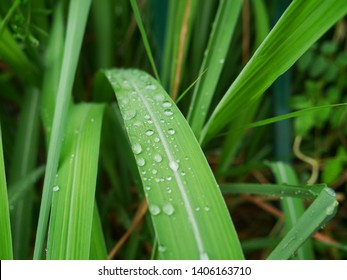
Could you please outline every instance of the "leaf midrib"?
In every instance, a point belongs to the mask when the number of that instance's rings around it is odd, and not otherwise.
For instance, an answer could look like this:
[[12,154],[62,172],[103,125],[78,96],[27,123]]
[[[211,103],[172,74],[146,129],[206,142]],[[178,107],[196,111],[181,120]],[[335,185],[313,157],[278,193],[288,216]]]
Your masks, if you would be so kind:
[[[191,206],[180,175],[178,170],[174,170],[170,168],[173,171],[176,182],[183,200],[185,209],[188,215],[189,220],[191,223],[192,228],[199,252],[200,258],[204,258],[207,256],[204,247],[200,232]],[[146,99],[142,95],[139,89],[136,84],[131,80],[133,79],[128,79],[130,83],[133,87],[137,95],[138,95],[147,111],[153,121],[153,123],[163,144],[164,150],[170,162],[174,162],[174,158],[169,148],[158,121],[156,117],[152,112],[151,108]]]

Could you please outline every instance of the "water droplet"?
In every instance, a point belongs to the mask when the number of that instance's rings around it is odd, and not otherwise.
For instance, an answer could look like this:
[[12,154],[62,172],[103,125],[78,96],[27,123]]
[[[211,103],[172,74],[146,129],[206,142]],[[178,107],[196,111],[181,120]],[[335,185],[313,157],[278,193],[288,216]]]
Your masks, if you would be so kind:
[[220,59],[219,62],[220,64],[224,64],[225,60],[224,58]]
[[156,142],[156,143],[160,142],[160,138],[156,137],[155,139],[154,137],[154,142]]
[[167,181],[171,181],[172,179],[171,175],[170,177],[169,175],[166,179]]
[[171,216],[174,212],[175,210],[172,204],[171,203],[168,203],[164,204],[163,208],[163,212],[168,215]]
[[171,193],[172,191],[170,187],[166,187],[166,189],[167,193]]
[[143,166],[145,165],[145,159],[143,158],[139,158],[137,161],[137,165],[142,167]]
[[152,171],[152,175],[153,173],[154,175],[158,173],[159,172],[155,169],[153,169]]
[[174,162],[176,161],[171,161],[169,164],[170,168],[174,171],[177,171],[179,166],[178,163]]
[[93,123],[95,121],[94,118],[92,118],[89,120]]
[[163,102],[162,107],[166,108],[170,108],[172,105],[172,103],[168,101],[164,101],[166,102]]
[[137,143],[133,145],[132,148],[133,152],[136,154],[140,154],[142,152],[142,148],[140,144],[138,143]]
[[145,189],[145,190],[150,191],[151,189],[151,187],[150,186],[146,186]]
[[158,162],[158,163],[162,161],[162,156],[159,154],[155,154],[153,160],[154,158],[154,161]]
[[144,133],[148,136],[150,136],[154,134],[154,131],[150,129],[148,130]]
[[162,245],[159,245],[158,247],[158,251],[162,253],[166,251],[167,250],[166,246]]
[[206,212],[210,211],[210,208],[207,206],[205,206],[204,209]]
[[160,178],[155,178],[155,180],[154,181],[158,183],[160,182]]
[[172,116],[173,114],[173,113],[171,109],[165,109],[164,112],[165,115],[168,116]]
[[171,128],[169,130],[168,128],[168,133],[171,135],[175,134],[175,130]]
[[184,176],[186,175],[186,172],[185,171],[181,171],[181,175]]
[[58,187],[57,185],[53,187],[53,191],[55,192],[59,191],[60,187],[59,189],[59,185]]
[[145,87],[147,90],[154,90],[158,87],[156,85],[152,84],[148,85]]
[[196,207],[195,209],[196,211],[200,211],[200,207]]
[[143,117],[147,120],[151,119],[149,118],[151,117],[147,114]]
[[160,102],[164,100],[164,96],[161,94],[156,94],[154,97],[155,100]]
[[137,114],[136,110],[126,110],[125,112],[124,110],[123,116],[124,120],[129,120],[133,119],[136,115]]
[[156,215],[160,214],[161,211],[160,208],[156,205],[153,204],[149,206],[149,210],[151,214],[155,216]]

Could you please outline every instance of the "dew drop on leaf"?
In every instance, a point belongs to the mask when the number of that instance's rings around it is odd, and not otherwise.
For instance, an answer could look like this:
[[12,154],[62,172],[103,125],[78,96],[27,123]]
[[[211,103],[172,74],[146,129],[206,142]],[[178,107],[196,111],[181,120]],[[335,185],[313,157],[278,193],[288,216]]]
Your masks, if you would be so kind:
[[162,107],[166,108],[170,108],[172,106],[171,102],[168,101],[164,101],[166,102],[163,102]]
[[137,161],[137,165],[142,167],[143,166],[145,165],[145,159],[143,158],[139,158]]
[[58,187],[57,185],[53,187],[53,191],[55,192],[59,191],[60,187],[59,189],[59,185]]
[[154,134],[154,131],[150,129],[148,130],[144,133],[148,136],[150,136]]
[[166,203],[165,205],[164,203],[162,210],[163,208],[163,212],[169,216],[171,216],[174,212],[175,210],[172,204],[170,203]]
[[142,152],[142,148],[140,144],[138,143],[137,143],[133,145],[132,148],[133,152],[136,154],[140,154]]
[[168,116],[172,116],[173,114],[172,110],[170,109],[165,109],[164,111],[164,115]]
[[155,154],[153,159],[155,160],[153,161],[159,162],[157,163],[162,162],[162,156],[159,154]]
[[162,245],[159,245],[158,247],[158,251],[162,253],[166,251],[167,250],[166,246]]
[[169,130],[168,128],[168,133],[171,135],[175,134],[175,130],[171,128]]
[[136,110],[125,110],[123,116],[124,120],[129,120],[133,119],[136,115]]
[[155,216],[156,215],[160,214],[161,210],[160,209],[157,205],[151,204],[153,205],[149,205],[149,210],[151,214]]

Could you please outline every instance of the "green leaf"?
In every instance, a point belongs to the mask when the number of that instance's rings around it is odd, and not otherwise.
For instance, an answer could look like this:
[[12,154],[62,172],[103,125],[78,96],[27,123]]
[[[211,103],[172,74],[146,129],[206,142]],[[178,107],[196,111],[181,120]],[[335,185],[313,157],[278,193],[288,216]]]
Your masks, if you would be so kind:
[[237,236],[221,193],[207,162],[193,133],[180,111],[158,83],[151,77],[145,73],[137,70],[126,70],[117,69],[105,71],[105,73],[116,94],[127,131],[137,163],[159,245],[158,249],[164,259],[242,259],[243,256]]
[[[201,66],[200,71],[201,79],[199,79],[195,88],[188,114],[188,120],[194,133],[198,137],[205,121],[219,78],[224,65],[225,58],[227,54],[241,8],[242,1],[238,0],[234,1],[224,0],[220,2],[220,3],[212,30],[204,59]],[[206,69],[206,72],[203,76],[202,74]]]
[[9,260],[13,259],[12,246],[12,242],[10,222],[9,208],[7,190],[4,162],[3,155],[3,151],[1,131],[1,125],[0,128],[0,230],[1,234],[0,239],[0,260]]
[[55,180],[55,185],[51,187],[53,191],[51,215],[48,238],[47,255],[47,259],[76,259],[85,260],[89,258],[95,195],[96,180],[98,165],[99,147],[102,119],[104,105],[88,104],[81,104],[72,107],[69,116],[67,129],[65,135],[60,167]]
[[205,143],[219,132],[222,128],[239,114],[239,110],[245,110],[247,106],[255,102],[274,81],[279,76],[289,69],[298,58],[330,27],[340,18],[346,14],[347,10],[347,2],[337,0],[333,1],[317,0],[309,0],[305,1],[295,0],[291,4],[273,29],[258,49],[235,81],[230,87],[223,98],[213,112],[211,117],[203,130],[200,138],[200,142]]
[[73,83],[85,28],[89,11],[91,0],[78,0],[70,2],[66,38],[64,48],[64,52],[62,65],[56,100],[53,120],[51,137],[49,145],[42,197],[38,224],[34,254],[34,259],[41,259],[44,247],[50,207],[51,205],[52,189],[56,174],[60,157],[61,145],[63,138],[64,128],[70,100]]

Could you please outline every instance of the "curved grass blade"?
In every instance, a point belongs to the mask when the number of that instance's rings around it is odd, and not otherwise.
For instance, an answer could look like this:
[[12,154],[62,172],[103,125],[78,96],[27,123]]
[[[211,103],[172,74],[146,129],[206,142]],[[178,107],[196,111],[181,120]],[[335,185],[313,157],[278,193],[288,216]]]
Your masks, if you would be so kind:
[[34,259],[41,259],[44,247],[49,214],[52,198],[52,189],[56,174],[60,157],[61,146],[68,108],[71,97],[72,88],[85,28],[89,11],[91,0],[78,0],[70,2],[66,38],[64,48],[64,52],[62,65],[55,106],[52,129],[48,152],[46,170],[44,181],[43,191],[38,224],[34,253]]
[[115,69],[104,71],[116,94],[127,131],[137,163],[158,241],[158,249],[163,259],[243,259],[239,241],[220,191],[201,149],[184,117],[157,81],[147,74],[137,70],[129,70]]
[[1,234],[0,239],[0,260],[9,260],[13,259],[12,244],[11,230],[10,223],[9,206],[8,202],[7,187],[6,180],[4,163],[3,154],[2,137],[1,132],[1,125],[0,128],[0,230]]
[[84,260],[89,259],[91,237],[94,206],[96,180],[98,165],[99,148],[102,119],[104,105],[89,104],[81,104],[72,107],[69,113],[68,124],[63,147],[60,167],[58,171],[53,189],[51,216],[48,236],[47,259],[75,259]]
[[255,102],[274,81],[279,76],[285,72],[320,36],[339,19],[347,13],[347,2],[337,0],[333,1],[317,0],[298,1],[293,1],[276,25],[261,45],[235,81],[230,87],[223,98],[215,109],[203,130],[200,138],[200,142],[205,143],[219,132],[222,128],[239,114],[238,108],[244,109],[250,104]]

